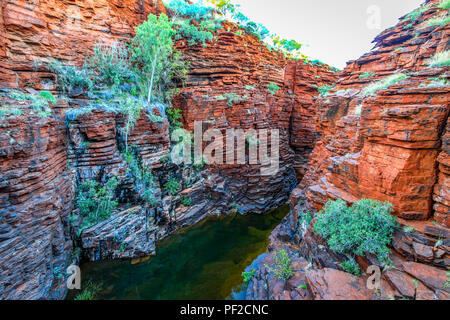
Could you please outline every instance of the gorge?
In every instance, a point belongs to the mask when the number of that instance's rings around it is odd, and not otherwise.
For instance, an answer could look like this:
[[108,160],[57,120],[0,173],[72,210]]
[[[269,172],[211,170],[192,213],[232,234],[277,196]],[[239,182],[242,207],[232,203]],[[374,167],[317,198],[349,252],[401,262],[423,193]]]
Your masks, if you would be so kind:
[[[278,225],[269,237],[268,251],[252,264],[244,295],[246,299],[308,300],[313,299],[392,299],[449,300],[450,197],[449,48],[448,1],[431,0],[399,20],[397,25],[382,32],[374,41],[374,49],[340,71],[318,61],[292,55],[267,45],[261,38],[263,33],[238,23],[219,19],[220,27],[210,27],[212,37],[194,44],[185,36],[175,37],[174,47],[188,64],[185,81],[178,81],[168,109],[157,104],[143,108],[132,127],[128,125],[131,116],[104,105],[110,93],[106,88],[92,94],[81,85],[62,90],[61,75],[48,65],[57,60],[64,65],[82,67],[100,39],[105,42],[129,41],[135,37],[136,28],[151,14],[175,19],[178,11],[159,0],[41,1],[7,0],[0,4],[0,285],[0,299],[65,299],[68,294],[65,271],[71,264],[90,263],[102,276],[123,270],[124,278],[115,281],[126,281],[126,268],[135,267],[145,275],[158,259],[158,245],[162,243],[162,259],[184,249],[182,244],[171,250],[170,241],[192,241],[195,230],[217,219],[213,227],[225,234],[220,223],[234,216],[257,225],[267,219],[272,222],[255,232],[264,238]],[[389,242],[391,266],[383,270],[379,290],[367,289],[365,270],[372,265],[384,267],[375,252],[353,255],[336,251],[315,226],[326,204],[339,199],[350,206],[365,198],[392,203],[392,216],[398,217]],[[261,175],[261,164],[207,164],[177,165],[170,158],[175,142],[170,138],[175,126],[193,133],[195,121],[202,121],[202,130],[215,129],[225,134],[228,129],[279,130],[279,170],[273,175]],[[97,199],[105,199],[115,210],[93,224],[83,213],[84,207],[93,208]],[[241,255],[248,266],[268,245],[258,237],[258,247],[233,255],[229,261]],[[282,280],[273,270],[281,257],[289,263],[290,277]],[[266,213],[289,204],[289,212],[269,218]],[[47,111],[33,109],[44,97],[50,92]],[[227,283],[232,285],[244,266],[240,260]],[[348,271],[347,261],[363,271],[359,276]],[[224,299],[231,293],[229,288],[213,298]],[[119,104],[133,104],[134,98],[126,96]],[[120,88],[133,96],[134,86]],[[210,235],[213,242],[228,240]],[[151,298],[158,298],[157,288],[152,290]],[[193,294],[180,298],[199,298]],[[169,293],[165,298],[179,299]],[[250,148],[249,136],[244,149]],[[231,245],[239,239],[229,239]]]

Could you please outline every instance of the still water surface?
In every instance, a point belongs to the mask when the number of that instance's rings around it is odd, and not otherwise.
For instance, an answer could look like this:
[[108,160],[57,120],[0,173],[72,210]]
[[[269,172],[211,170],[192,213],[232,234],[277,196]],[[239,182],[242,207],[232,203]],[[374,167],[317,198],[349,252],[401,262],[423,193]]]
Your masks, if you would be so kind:
[[[285,206],[262,215],[227,215],[209,218],[198,224],[185,229],[178,233],[160,242],[157,246],[157,256],[151,257],[148,261],[133,265],[130,261],[105,261],[85,264],[81,266],[83,285],[90,281],[101,284],[102,290],[96,295],[96,299],[215,299],[242,298],[242,291],[239,295],[243,280],[241,274],[252,262],[256,258],[265,252],[267,248],[269,235],[289,211],[289,207]],[[75,291],[69,295],[69,299],[74,297]]]

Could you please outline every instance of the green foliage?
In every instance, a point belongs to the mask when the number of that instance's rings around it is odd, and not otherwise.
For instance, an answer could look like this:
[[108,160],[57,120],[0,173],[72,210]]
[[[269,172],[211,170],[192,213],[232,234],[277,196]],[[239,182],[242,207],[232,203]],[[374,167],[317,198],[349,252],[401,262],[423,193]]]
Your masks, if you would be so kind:
[[410,20],[408,21],[415,22],[427,9],[428,11],[428,7],[427,6],[423,6],[425,7],[419,8],[413,11],[407,15],[405,16],[405,20]]
[[54,104],[56,103],[56,99],[53,95],[53,94],[48,91],[40,91],[39,94],[41,98],[45,99],[45,100]]
[[93,51],[93,55],[87,58],[85,66],[96,74],[96,81],[111,87],[112,86],[117,86],[128,81],[133,78],[134,74],[132,70],[131,62],[129,60],[129,52],[127,47],[119,42],[115,42],[109,45],[99,41],[94,47]]
[[117,112],[122,114],[126,117],[123,125],[120,129],[124,137],[125,149],[125,153],[128,153],[128,138],[131,131],[134,127],[138,119],[140,118],[142,110],[146,107],[146,102],[141,98],[125,94],[126,95],[121,95],[109,100],[102,100],[98,102],[98,107],[102,108],[108,111]]
[[235,23],[247,33],[253,35],[262,41],[268,37],[270,33],[268,29],[264,25],[252,21],[239,10],[240,5],[234,5],[228,0],[208,0],[208,2],[212,3],[220,14],[224,16],[229,15]]
[[181,200],[180,198],[181,203],[185,206],[187,206],[187,207],[192,205],[192,199],[189,197],[181,196]]
[[175,39],[178,40],[184,38],[188,39],[188,45],[192,45],[203,44],[205,47],[207,41],[211,41],[214,37],[213,32],[222,27],[222,24],[214,18],[213,8],[204,6],[199,2],[190,4],[182,0],[172,0],[169,4],[169,8],[173,10],[176,14],[174,21],[174,26],[177,32]]
[[139,196],[139,197],[143,202],[151,207],[155,206],[157,202],[156,195],[156,182],[154,177],[151,171],[143,165],[142,161],[139,157],[137,148],[133,147],[128,153],[124,153],[124,156],[127,162],[128,166],[128,174],[130,174],[134,181],[134,185]]
[[440,4],[439,3],[438,8],[446,10],[449,10],[450,8],[450,0],[442,0]]
[[206,41],[211,41],[214,37],[213,33],[206,28],[202,25],[194,25],[191,21],[182,19],[183,20],[178,20],[175,24],[177,28],[177,33],[175,39],[177,40],[185,38],[188,39],[188,45],[193,46],[198,44],[202,44],[206,48]]
[[0,107],[0,119],[3,119],[9,116],[19,116],[23,114],[22,110],[18,109],[18,108]]
[[69,109],[66,113],[66,118],[69,122],[71,121],[75,121],[78,117],[78,116],[89,113],[92,111],[92,108],[88,107],[84,108],[75,108]]
[[274,96],[280,89],[278,85],[272,82],[270,82],[269,84],[268,82],[266,89],[267,87],[267,89],[271,95],[272,96]]
[[308,228],[313,218],[310,212],[302,210],[299,214],[299,218],[298,221],[299,227],[303,230],[301,231],[306,231]]
[[359,76],[360,79],[364,79],[371,78],[377,75],[376,74],[376,73],[372,71],[367,71],[363,73]]
[[75,300],[94,300],[95,297],[101,289],[101,284],[94,284],[93,282],[89,281],[81,293],[77,295],[74,299]]
[[251,279],[256,275],[256,270],[254,269],[249,270],[251,271],[246,271],[242,272],[242,276],[244,280],[244,283],[247,284],[248,284]]
[[165,119],[161,116],[156,115],[152,112],[150,112],[147,116],[149,120],[153,123],[162,123],[164,120]]
[[361,274],[360,267],[357,262],[353,259],[349,259],[349,260],[343,262],[339,264],[345,271],[359,277]]
[[442,289],[446,290],[449,289],[450,289],[450,271],[447,271],[446,275],[447,277],[446,283],[443,285]]
[[248,97],[246,96],[241,96],[235,93],[225,93],[224,95],[216,96],[216,99],[219,101],[227,100],[227,104],[229,107],[233,107],[233,105],[244,102],[248,100]]
[[351,207],[347,207],[345,201],[339,199],[335,201],[328,201],[324,208],[317,217],[317,220],[314,226],[314,231],[321,235],[325,239],[332,250],[342,254],[350,254],[363,255],[367,253],[375,254],[381,263],[387,266],[390,262],[389,255],[390,251],[388,247],[392,240],[392,236],[395,224],[395,218],[390,215],[394,209],[389,202],[382,202],[369,199],[362,199],[354,203]]
[[68,65],[64,65],[59,61],[55,61],[48,65],[49,70],[57,74],[57,82],[59,86],[60,86],[64,93],[69,93],[75,90],[80,89],[86,91],[90,91],[94,86],[94,80],[93,82],[94,75],[93,71],[84,66],[80,68],[76,66]]
[[428,60],[428,65],[431,67],[441,67],[450,66],[450,50],[446,50],[439,53],[436,53],[432,58]]
[[213,8],[208,6],[203,6],[201,2],[193,3],[189,3],[183,0],[172,0],[168,5],[168,7],[179,15],[186,16],[199,22],[206,19],[210,19],[213,15]]
[[291,259],[288,255],[285,249],[279,249],[279,250],[274,256],[274,264],[270,266],[265,266],[279,279],[285,281],[289,280],[294,274],[291,264],[292,260]]
[[118,203],[115,199],[115,191],[118,184],[117,179],[114,177],[109,179],[103,187],[93,180],[84,182],[80,184],[78,190],[77,189],[76,203],[80,211],[80,214],[83,218],[81,229],[81,231],[99,223],[100,222],[108,218],[116,208]]
[[[175,34],[173,27],[173,23],[169,21],[167,15],[163,14],[158,17],[150,13],[147,20],[136,28],[136,34],[132,41],[131,54],[131,60],[140,68],[140,74],[141,90],[147,93],[147,101],[150,106],[154,91],[158,92],[162,92],[163,76],[165,68],[170,66],[173,59],[174,49],[173,37]],[[174,75],[169,73],[171,79]]]
[[319,95],[322,97],[327,96],[329,91],[335,88],[334,87],[333,85],[322,85],[322,86],[318,88]]
[[397,73],[373,83],[368,86],[362,90],[362,94],[365,95],[372,95],[376,94],[377,91],[385,89],[399,82],[408,78],[410,77],[402,73]]
[[425,22],[426,26],[444,26],[450,23],[450,16],[441,16],[439,17],[431,18]]
[[273,46],[278,50],[284,53],[288,58],[295,59],[306,59],[307,57],[300,52],[301,49],[303,45],[300,43],[294,40],[282,39],[278,36],[273,36],[272,38]]
[[[20,101],[26,101],[30,102],[30,106],[33,110],[32,113],[37,113],[38,116],[43,118],[47,117],[51,114],[51,110],[49,106],[49,102],[55,103],[56,101],[55,97],[51,93],[47,91],[42,91],[38,94],[26,93],[16,90],[12,90],[9,92],[9,96],[14,99]],[[17,110],[13,112],[17,113]]]
[[180,128],[182,126],[182,122],[180,121],[182,118],[182,112],[180,109],[176,108],[172,108],[168,110],[167,111],[169,118],[169,122],[170,124],[172,129]]
[[172,176],[164,185],[164,190],[170,194],[171,195],[175,195],[179,192],[180,186],[180,185],[177,179],[173,177]]
[[449,86],[450,82],[446,79],[445,75],[442,75],[438,77],[428,78],[429,82],[430,83],[425,84],[423,83],[419,86],[422,87],[444,87]]

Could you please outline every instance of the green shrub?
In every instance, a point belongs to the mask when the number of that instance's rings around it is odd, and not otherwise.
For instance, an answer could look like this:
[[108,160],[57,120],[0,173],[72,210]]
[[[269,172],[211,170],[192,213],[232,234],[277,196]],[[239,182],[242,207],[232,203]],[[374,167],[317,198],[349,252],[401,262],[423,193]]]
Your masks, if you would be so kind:
[[172,176],[164,185],[164,190],[171,195],[175,195],[179,192],[180,186],[180,185],[177,179],[173,177]]
[[319,96],[323,97],[328,95],[329,91],[334,89],[334,85],[322,85],[322,86],[318,88]]
[[376,74],[375,72],[371,71],[367,71],[363,73],[358,77],[361,79],[365,79],[374,77]]
[[206,47],[206,42],[211,41],[214,37],[213,33],[207,28],[203,25],[194,25],[191,21],[187,20],[178,20],[175,24],[177,29],[177,33],[175,37],[176,41],[184,38],[188,39],[188,45],[193,46],[199,44],[201,44]]
[[200,3],[189,3],[183,0],[173,0],[168,3],[168,7],[179,15],[188,17],[197,21],[200,22],[201,20],[210,19],[213,17],[213,8],[208,6],[204,6]]
[[67,121],[74,121],[81,115],[85,114],[90,113],[93,109],[89,107],[85,107],[87,108],[75,108],[69,109],[66,113],[66,117]]
[[431,67],[441,67],[450,66],[450,50],[446,50],[439,53],[436,53],[432,58],[428,60],[428,65]]
[[310,212],[302,210],[299,214],[298,223],[300,228],[304,233],[308,228],[313,218]]
[[180,200],[183,205],[188,207],[192,205],[192,199],[189,197],[181,196],[181,199]]
[[182,118],[182,112],[180,109],[176,108],[172,108],[167,110],[169,121],[170,124],[172,129],[180,128],[182,126],[182,122],[180,121]]
[[342,254],[350,254],[363,255],[367,253],[375,254],[381,263],[387,266],[390,262],[389,255],[390,251],[388,247],[392,240],[392,235],[396,221],[394,217],[390,215],[393,211],[393,206],[388,202],[382,202],[369,199],[362,199],[354,203],[351,207],[347,207],[345,201],[339,199],[335,201],[328,201],[322,211],[317,216],[317,220],[314,226],[314,231],[321,235],[325,239],[332,250]]
[[438,6],[438,8],[446,10],[449,10],[450,8],[450,0],[442,0]]
[[248,97],[246,96],[241,96],[235,93],[225,93],[224,95],[216,96],[216,99],[219,101],[227,100],[227,104],[229,107],[233,107],[235,104],[244,102],[248,100]]
[[278,36],[273,36],[272,38],[272,42],[275,49],[284,53],[288,58],[293,59],[302,59],[308,58],[300,52],[301,49],[303,45],[294,40],[282,39]]
[[360,267],[357,262],[353,259],[349,259],[349,260],[343,262],[339,264],[345,271],[359,277],[361,274]]
[[147,96],[147,102],[149,106],[154,96],[164,101],[167,98],[166,91],[171,88],[171,84],[177,79],[182,79],[186,76],[187,68],[180,55],[174,48],[173,36],[175,35],[174,25],[164,13],[158,17],[150,13],[147,21],[136,28],[136,34],[132,41],[131,55],[131,59],[135,66],[140,70],[139,73],[141,92]]
[[127,81],[133,77],[133,73],[130,61],[129,60],[129,52],[126,46],[118,42],[115,42],[109,45],[99,41],[94,47],[93,51],[93,55],[89,56],[86,61],[86,67],[92,70],[96,73],[96,81],[97,81],[108,86],[118,85]]
[[368,86],[362,90],[362,94],[365,95],[372,95],[376,94],[377,91],[385,89],[399,82],[408,78],[410,77],[402,73],[397,73],[373,83]]
[[94,75],[93,71],[84,66],[80,68],[75,66],[69,65],[63,65],[60,61],[56,61],[49,64],[48,68],[57,75],[57,82],[59,86],[60,86],[64,93],[69,93],[77,89],[80,89],[86,91],[91,91],[94,85]]
[[251,279],[253,279],[253,278],[256,274],[256,270],[254,269],[249,270],[251,271],[246,271],[242,272],[242,276],[244,280],[244,283],[247,284],[248,284]]
[[450,17],[448,16],[443,16],[439,17],[431,18],[425,22],[426,26],[444,26],[449,23],[450,23]]
[[114,177],[109,179],[103,187],[93,180],[84,182],[79,185],[76,198],[76,203],[80,211],[80,214],[83,219],[80,232],[108,218],[117,207],[118,203],[115,199],[115,191],[118,184],[117,179]]
[[139,196],[139,197],[143,202],[151,207],[155,206],[157,202],[156,195],[156,183],[155,178],[149,168],[146,168],[142,162],[142,160],[139,156],[138,150],[136,147],[132,147],[127,154],[126,151],[123,155],[127,162],[128,168],[127,167],[128,174],[130,174],[134,181],[134,185]]
[[56,100],[50,92],[46,91],[42,91],[38,94],[25,93],[17,90],[12,90],[8,93],[10,97],[19,101],[26,101],[30,102],[30,106],[33,110],[38,116],[43,118],[47,117],[51,114],[51,110],[49,106],[50,101],[55,104]]
[[21,110],[17,108],[13,108],[5,107],[4,106],[0,108],[0,119],[4,119],[5,117],[12,116],[19,116],[23,114],[22,110]]
[[51,92],[47,91],[40,91],[39,94],[41,98],[45,99],[45,100],[54,104],[56,103],[56,99]]
[[271,95],[272,96],[274,96],[280,89],[278,85],[272,82],[267,84],[267,89]]
[[405,16],[405,20],[408,20],[412,22],[415,22],[428,8],[429,7],[425,6],[424,7],[416,9],[407,15]]
[[285,281],[289,280],[294,274],[291,264],[292,260],[289,257],[285,249],[279,249],[279,250],[274,256],[274,262],[275,263],[270,266],[265,265],[278,279]]
[[94,300],[95,297],[101,289],[101,284],[94,284],[93,282],[89,281],[81,293],[77,295],[74,299],[75,300]]

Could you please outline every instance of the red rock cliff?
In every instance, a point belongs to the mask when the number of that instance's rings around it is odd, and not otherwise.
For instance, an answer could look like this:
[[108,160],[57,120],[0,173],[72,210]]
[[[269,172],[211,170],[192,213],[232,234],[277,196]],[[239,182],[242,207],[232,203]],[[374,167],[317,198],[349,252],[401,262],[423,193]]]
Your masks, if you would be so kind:
[[[445,10],[437,9],[434,1],[422,6],[422,13],[413,23],[409,17],[403,17],[398,25],[381,33],[375,40],[375,48],[357,60],[350,62],[343,72],[333,92],[327,96],[317,99],[315,106],[319,113],[317,126],[322,135],[314,150],[308,171],[300,186],[305,190],[307,199],[319,210],[328,199],[343,198],[351,203],[363,197],[390,201],[394,204],[396,212],[401,218],[425,220],[434,216],[439,223],[449,226],[448,220],[450,193],[448,187],[448,141],[444,134],[449,112],[449,87],[444,83],[449,75],[449,68],[430,68],[427,61],[437,53],[448,50],[449,24],[426,26],[429,19],[442,15]],[[360,92],[371,83],[400,72],[410,77],[368,97]],[[433,82],[440,76],[441,82]]]
[[[218,32],[216,40],[205,48],[200,46],[188,47],[181,40],[178,45],[190,63],[189,81],[173,104],[183,110],[185,128],[192,130],[195,119],[205,121],[207,125],[224,130],[228,128],[279,129],[281,140],[280,155],[281,159],[280,170],[275,177],[262,177],[258,166],[213,166],[206,171],[202,179],[188,170],[179,171],[162,165],[161,159],[170,150],[167,123],[151,124],[146,117],[141,117],[129,138],[129,143],[139,145],[144,162],[150,167],[162,170],[159,177],[163,182],[170,173],[180,175],[184,190],[179,194],[191,197],[196,204],[191,208],[180,207],[180,197],[165,197],[158,211],[160,225],[151,239],[159,239],[182,227],[196,222],[218,210],[229,211],[232,205],[238,205],[241,211],[263,212],[284,202],[297,181],[295,176],[302,177],[317,136],[314,119],[318,116],[312,102],[319,86],[333,83],[337,77],[327,66],[315,66],[285,59],[283,55],[270,51],[253,37],[235,35],[235,25],[227,24]],[[66,292],[63,273],[71,260],[71,224],[68,219],[72,206],[76,181],[95,179],[103,181],[109,177],[125,174],[126,163],[119,151],[118,140],[123,139],[117,131],[123,120],[114,114],[99,110],[75,117],[66,128],[63,118],[68,104],[59,101],[50,120],[37,120],[27,113],[12,120],[1,120],[0,134],[2,138],[0,157],[1,176],[0,191],[0,205],[2,220],[0,224],[0,268],[2,281],[1,298],[62,298]],[[158,13],[166,11],[160,1],[41,1],[35,4],[13,0],[1,2],[0,10],[0,87],[15,88],[55,89],[54,76],[35,62],[56,59],[80,64],[91,51],[95,41],[131,37],[135,26],[151,12]],[[247,98],[231,107],[217,97],[225,93],[234,93]],[[100,241],[87,237],[85,249],[95,255],[99,254]],[[273,81],[281,89],[272,96],[265,87]],[[101,244],[113,251],[116,244],[106,241]],[[125,180],[121,182],[125,191],[130,189]],[[100,230],[109,236],[109,229]]]

